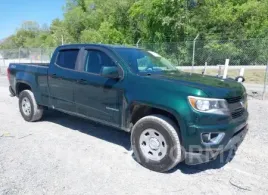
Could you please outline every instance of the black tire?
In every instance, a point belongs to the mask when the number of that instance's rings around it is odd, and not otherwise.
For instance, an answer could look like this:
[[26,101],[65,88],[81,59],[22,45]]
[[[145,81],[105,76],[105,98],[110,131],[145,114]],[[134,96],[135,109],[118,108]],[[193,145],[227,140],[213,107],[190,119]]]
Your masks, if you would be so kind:
[[[37,104],[35,98],[33,94],[30,90],[23,90],[19,95],[19,104],[20,112],[25,121],[32,122],[37,121],[41,119],[43,115],[43,107],[38,105]],[[25,114],[22,107],[23,107],[23,103],[21,102],[25,99],[24,98],[28,99],[30,104],[30,112],[29,114]]]
[[[151,115],[142,118],[138,121],[137,121],[132,130],[131,137],[131,143],[134,154],[137,161],[143,166],[151,170],[159,172],[165,172],[171,169],[177,165],[177,164],[183,160],[181,146],[178,133],[178,128],[170,118],[160,115]],[[162,135],[167,143],[166,154],[162,159],[157,160],[153,160],[146,157],[142,151],[141,147],[144,147],[140,143],[140,139],[141,135],[145,132],[145,136],[148,129],[158,130],[156,131]]]
[[242,76],[239,76],[234,79],[238,82],[239,82],[243,83],[245,80],[246,79]]

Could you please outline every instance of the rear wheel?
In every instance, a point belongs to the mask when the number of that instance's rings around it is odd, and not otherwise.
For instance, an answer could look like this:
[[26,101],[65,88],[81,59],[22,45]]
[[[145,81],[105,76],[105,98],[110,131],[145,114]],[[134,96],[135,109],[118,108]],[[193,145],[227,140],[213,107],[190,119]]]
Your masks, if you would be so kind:
[[30,90],[25,90],[21,92],[19,96],[19,104],[20,112],[25,121],[31,122],[35,121],[40,120],[43,114],[43,107],[38,105],[37,104],[33,94]]
[[173,121],[166,117],[161,115],[150,115],[142,118],[134,125],[131,136],[131,142],[134,154],[138,162],[145,167],[151,170],[159,172],[163,172],[167,171],[171,169],[175,166],[182,160],[181,147],[178,134],[177,127],[173,122]]

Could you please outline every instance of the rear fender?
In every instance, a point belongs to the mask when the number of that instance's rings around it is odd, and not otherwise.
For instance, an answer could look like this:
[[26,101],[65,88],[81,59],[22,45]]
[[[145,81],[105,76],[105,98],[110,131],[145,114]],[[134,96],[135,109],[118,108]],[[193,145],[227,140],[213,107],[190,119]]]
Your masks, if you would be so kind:
[[22,83],[26,84],[30,86],[35,98],[37,103],[40,103],[41,101],[41,95],[39,90],[37,86],[37,78],[33,74],[25,72],[18,72],[16,75],[16,93],[17,97],[19,95],[18,92],[18,87],[20,83]]

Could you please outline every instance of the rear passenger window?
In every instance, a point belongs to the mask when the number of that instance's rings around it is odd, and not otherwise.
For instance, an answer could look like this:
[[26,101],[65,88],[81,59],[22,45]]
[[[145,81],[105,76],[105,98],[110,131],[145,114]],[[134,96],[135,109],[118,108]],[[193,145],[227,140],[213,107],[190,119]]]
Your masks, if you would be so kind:
[[59,51],[58,58],[57,56],[56,64],[64,68],[71,69],[75,69],[76,60],[78,55],[79,51],[78,49],[73,49],[71,50],[63,50]]

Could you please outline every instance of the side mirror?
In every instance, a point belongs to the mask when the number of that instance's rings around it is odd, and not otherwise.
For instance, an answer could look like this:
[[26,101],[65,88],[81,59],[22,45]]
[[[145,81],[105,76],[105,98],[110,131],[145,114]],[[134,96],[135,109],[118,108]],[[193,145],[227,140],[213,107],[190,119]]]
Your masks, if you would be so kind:
[[119,79],[120,77],[118,69],[118,67],[114,66],[110,67],[106,66],[103,66],[101,70],[101,76],[114,79]]

